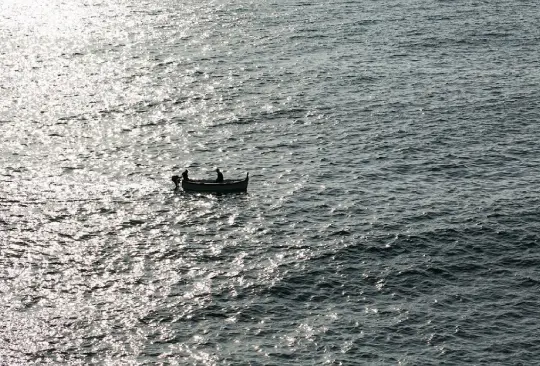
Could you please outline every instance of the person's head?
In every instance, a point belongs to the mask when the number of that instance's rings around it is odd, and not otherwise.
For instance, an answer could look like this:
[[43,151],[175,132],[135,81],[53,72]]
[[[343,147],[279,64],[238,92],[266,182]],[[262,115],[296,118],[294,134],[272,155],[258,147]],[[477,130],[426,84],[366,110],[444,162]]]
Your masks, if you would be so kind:
[[220,172],[220,169],[218,168],[217,167],[215,171],[217,172]]

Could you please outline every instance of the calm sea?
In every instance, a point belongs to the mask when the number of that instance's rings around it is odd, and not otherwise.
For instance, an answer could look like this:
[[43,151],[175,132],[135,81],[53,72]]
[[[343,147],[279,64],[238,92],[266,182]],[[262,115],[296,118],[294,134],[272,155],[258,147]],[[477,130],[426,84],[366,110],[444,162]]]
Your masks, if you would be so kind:
[[[540,365],[540,52],[540,9],[535,1],[356,0],[336,1],[274,0],[201,1],[145,0],[0,0],[0,365],[484,365]],[[188,169],[192,178],[212,178],[218,166],[227,178],[251,177],[248,194],[215,196],[174,192],[171,176]]]

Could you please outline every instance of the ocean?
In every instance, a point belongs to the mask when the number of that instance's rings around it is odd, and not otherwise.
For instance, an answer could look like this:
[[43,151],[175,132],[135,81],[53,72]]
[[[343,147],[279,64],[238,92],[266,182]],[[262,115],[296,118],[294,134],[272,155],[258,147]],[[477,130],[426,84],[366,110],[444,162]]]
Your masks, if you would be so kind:
[[[329,1],[279,0],[250,1],[2,0],[0,4],[0,327],[0,365],[540,365],[540,137],[539,6],[534,1],[359,0]],[[188,169],[191,178],[213,178],[218,166],[227,180],[251,175],[247,194],[194,194],[175,189],[170,177]]]

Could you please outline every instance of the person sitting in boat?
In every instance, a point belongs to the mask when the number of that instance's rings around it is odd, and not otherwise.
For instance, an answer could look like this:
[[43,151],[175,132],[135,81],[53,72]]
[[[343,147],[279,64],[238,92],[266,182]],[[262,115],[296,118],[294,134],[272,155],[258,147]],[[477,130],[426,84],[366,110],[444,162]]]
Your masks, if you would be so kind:
[[182,179],[188,181],[189,179],[188,174],[188,170],[186,169],[182,174]]
[[222,173],[219,169],[219,168],[216,169],[217,175],[216,183],[222,183],[224,180],[223,174]]

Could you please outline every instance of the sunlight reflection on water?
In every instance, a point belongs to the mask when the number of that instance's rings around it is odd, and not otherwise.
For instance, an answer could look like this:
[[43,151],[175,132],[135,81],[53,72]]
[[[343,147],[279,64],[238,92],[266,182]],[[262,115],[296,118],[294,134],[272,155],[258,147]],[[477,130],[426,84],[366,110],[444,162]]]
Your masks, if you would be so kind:
[[0,6],[1,13],[4,20],[3,26],[13,30],[31,32],[37,36],[45,36],[55,38],[72,38],[81,35],[83,31],[83,21],[91,17],[92,7],[88,4],[84,5],[78,1],[68,2],[57,0],[47,0],[39,2],[28,0],[3,0]]

